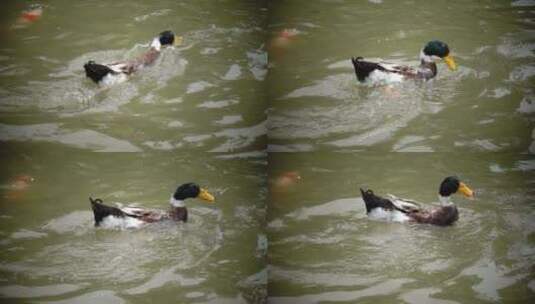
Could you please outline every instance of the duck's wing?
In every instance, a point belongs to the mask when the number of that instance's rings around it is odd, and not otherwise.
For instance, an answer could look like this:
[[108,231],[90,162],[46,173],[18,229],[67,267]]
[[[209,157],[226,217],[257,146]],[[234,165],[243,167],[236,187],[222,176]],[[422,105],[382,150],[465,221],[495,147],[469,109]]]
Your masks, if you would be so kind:
[[[371,76],[377,74],[380,79],[382,74],[386,74],[390,75],[393,81],[399,81],[404,77],[413,78],[417,77],[418,72],[416,69],[406,66],[402,66],[385,63],[381,62],[381,63],[372,62],[368,61],[364,61],[362,57],[351,58],[357,78],[360,82],[364,82],[369,78],[374,78]],[[382,76],[382,78],[388,78],[390,77]]]
[[165,218],[166,214],[163,212],[158,210],[154,210],[146,209],[135,207],[122,207],[124,208],[120,208],[120,210],[129,216],[138,218],[143,221],[148,222],[154,222],[159,221]]
[[148,213],[150,213],[150,211],[146,209],[135,207],[122,207],[118,209],[122,210],[121,211],[130,216],[136,217],[140,217]]
[[420,210],[411,213],[407,213],[411,220],[418,223],[432,224],[434,225],[445,226],[453,224],[454,222],[458,220],[458,211],[455,205],[449,206],[440,206],[425,210]]
[[382,71],[386,71],[386,69],[380,64],[374,62],[366,61],[363,60],[363,57],[352,57],[351,60],[354,67],[355,73],[357,78],[360,82],[364,82],[369,76],[371,73],[377,70]]
[[419,71],[411,67],[405,66],[397,66],[399,65],[387,66],[386,64],[382,64],[384,68],[391,72],[400,74],[406,77],[412,78],[417,77]]
[[377,208],[381,208],[387,211],[392,211],[397,210],[405,213],[408,212],[404,209],[399,207],[395,204],[389,199],[373,194],[375,193],[370,189],[364,191],[361,187],[360,191],[366,207],[367,213],[371,212],[372,210]]
[[106,65],[112,70],[116,73],[123,73],[128,75],[132,73],[136,70],[135,66],[135,62],[129,61],[121,61],[123,62],[118,62],[107,64]]
[[120,217],[118,218],[130,217],[139,218],[134,214],[130,214],[125,212],[119,208],[110,206],[104,205],[102,199],[94,199],[90,197],[89,199],[91,203],[92,209],[94,214],[95,226],[99,226],[100,224],[106,217],[111,216]]
[[90,61],[85,64],[84,65],[84,69],[86,73],[86,76],[93,80],[96,84],[103,80],[106,76],[111,75],[117,74],[118,72],[107,65],[95,63],[94,61]]
[[391,194],[386,195],[388,196],[393,205],[395,205],[397,209],[406,213],[420,212],[422,209],[421,205],[417,202],[413,200],[401,198],[399,198]]

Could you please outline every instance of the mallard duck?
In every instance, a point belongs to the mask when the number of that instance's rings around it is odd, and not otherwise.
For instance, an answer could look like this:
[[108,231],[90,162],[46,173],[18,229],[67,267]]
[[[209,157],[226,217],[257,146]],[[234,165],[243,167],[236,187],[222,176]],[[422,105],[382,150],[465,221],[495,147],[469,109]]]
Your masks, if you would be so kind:
[[149,50],[140,56],[130,60],[106,64],[98,64],[91,60],[84,65],[86,76],[93,80],[97,84],[111,85],[115,83],[119,83],[125,81],[128,77],[131,74],[143,67],[152,64],[158,57],[161,51],[162,47],[180,43],[182,37],[175,38],[174,32],[168,31],[164,31],[152,40]]
[[98,199],[89,198],[92,208],[94,214],[95,226],[107,226],[107,222],[114,226],[113,222],[128,222],[123,225],[128,227],[165,220],[181,221],[186,222],[188,217],[188,213],[184,201],[188,198],[199,198],[208,202],[215,202],[214,196],[210,194],[207,190],[200,188],[196,183],[186,183],[177,187],[170,199],[171,208],[167,212],[159,210],[152,210],[134,207],[128,207],[120,208],[104,205],[102,199]]
[[364,61],[362,57],[351,58],[357,78],[361,83],[367,80],[371,82],[377,82],[382,80],[399,81],[406,79],[419,79],[428,80],[437,76],[437,67],[435,61],[443,59],[450,70],[456,70],[457,66],[454,60],[450,54],[449,46],[442,41],[434,40],[427,43],[420,52],[420,65],[417,69],[405,66],[399,66],[383,63],[377,63]]
[[473,197],[474,193],[469,187],[454,176],[444,178],[439,188],[439,194],[440,206],[435,207],[428,209],[424,209],[420,206],[416,202],[404,199],[400,199],[392,196],[390,199],[384,198],[374,194],[372,190],[366,190],[360,189],[366,207],[367,215],[385,218],[395,221],[405,222],[405,221],[430,224],[442,226],[450,225],[458,219],[458,212],[457,208],[450,200],[451,195],[459,192],[469,198]]

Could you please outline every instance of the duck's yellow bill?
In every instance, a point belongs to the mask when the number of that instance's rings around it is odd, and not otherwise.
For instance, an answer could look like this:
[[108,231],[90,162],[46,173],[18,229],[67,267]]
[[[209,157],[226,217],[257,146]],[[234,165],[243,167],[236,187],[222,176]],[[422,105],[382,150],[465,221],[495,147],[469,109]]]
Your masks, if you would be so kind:
[[174,46],[178,46],[182,45],[183,41],[183,37],[181,36],[175,36],[174,42],[173,44]]
[[474,197],[474,193],[468,186],[461,182],[459,186],[458,192],[462,193],[465,196],[469,198],[473,198]]
[[214,202],[215,200],[214,196],[211,194],[206,190],[202,188],[201,188],[199,193],[197,197],[208,202]]
[[455,71],[457,68],[457,66],[452,56],[450,55],[447,56],[443,58],[445,62],[450,70]]

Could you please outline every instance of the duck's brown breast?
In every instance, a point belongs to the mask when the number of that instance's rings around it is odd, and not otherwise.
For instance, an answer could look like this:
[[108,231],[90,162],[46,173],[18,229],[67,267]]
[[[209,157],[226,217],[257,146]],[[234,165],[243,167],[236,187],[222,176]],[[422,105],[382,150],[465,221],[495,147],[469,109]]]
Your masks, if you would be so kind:
[[169,215],[172,220],[177,221],[181,221],[186,222],[188,217],[188,212],[186,208],[184,207],[174,207],[169,211]]
[[430,210],[424,210],[407,214],[414,222],[432,224],[434,225],[445,226],[453,224],[458,218],[458,211],[455,205],[449,206],[442,206],[434,208]]

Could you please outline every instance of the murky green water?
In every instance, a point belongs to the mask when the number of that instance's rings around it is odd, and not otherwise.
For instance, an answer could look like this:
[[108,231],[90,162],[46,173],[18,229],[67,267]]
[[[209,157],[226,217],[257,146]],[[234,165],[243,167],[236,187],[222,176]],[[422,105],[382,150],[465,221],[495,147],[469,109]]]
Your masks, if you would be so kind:
[[[298,1],[279,1],[274,3],[269,25],[272,31],[296,27],[301,32],[284,56],[278,56],[271,71],[269,132],[272,151],[349,150],[371,149],[375,151],[476,152],[480,151],[501,152],[509,151],[526,152],[531,143],[533,103],[534,14],[533,6],[514,6],[508,1],[486,1],[480,2],[450,1],[443,3],[431,1],[314,1],[304,6]],[[449,72],[444,64],[439,64],[438,78],[428,83],[408,82],[392,86],[374,87],[356,85],[352,64],[348,59],[354,56],[417,65],[419,52],[426,42],[433,39],[440,39],[448,43],[459,66],[456,72]]]
[[[535,297],[535,157],[535,85],[535,2],[528,0],[500,1],[432,1],[350,0],[284,1],[194,0],[190,1],[54,1],[43,3],[42,18],[30,24],[16,21],[30,3],[6,2],[0,13],[0,253],[0,302],[17,303],[340,303],[530,303]],[[461,216],[456,224],[447,228],[386,222],[367,218],[358,187],[366,187],[427,203],[435,202],[438,184],[446,175],[458,175],[477,192],[475,201],[455,197]],[[161,223],[136,230],[94,229],[88,198],[91,194],[110,203],[131,204],[164,209],[176,185],[195,180],[215,194],[218,203],[210,206],[195,199],[188,203],[191,219],[187,224]],[[430,82],[371,86],[357,83],[349,58],[353,55],[416,66],[420,49],[432,38],[447,41],[460,68],[453,72],[440,63],[438,77]],[[121,84],[106,89],[97,86],[85,77],[82,67],[86,61],[109,62],[131,58],[142,53],[156,34],[168,28],[183,36],[183,45],[165,49],[158,61]],[[289,171],[302,177],[299,181],[287,178]]]
[[[303,181],[286,191],[275,195],[269,213],[267,230],[270,238],[269,257],[269,293],[274,303],[329,303],[333,302],[362,303],[486,303],[490,302],[513,303],[528,302],[533,296],[533,264],[535,233],[533,203],[534,188],[533,159],[528,156],[494,153],[426,153],[415,156],[409,153],[363,153],[356,154],[306,153],[278,154],[270,156],[270,173],[276,176],[289,170],[299,171]],[[471,201],[458,196],[453,199],[460,211],[459,221],[453,226],[444,228],[427,225],[392,223],[368,218],[358,187],[369,187],[379,194],[392,194],[425,203],[436,202],[439,184],[443,178],[455,173],[476,191],[477,200]]]
[[[26,27],[13,29],[17,17],[28,4],[16,2],[3,11],[0,54],[0,133],[2,165],[1,178],[1,225],[0,302],[109,303],[213,303],[259,302],[266,297],[265,236],[261,228],[264,222],[266,194],[265,125],[265,101],[261,90],[266,73],[267,54],[262,49],[266,13],[256,2],[236,1],[87,2],[54,1],[44,4],[42,19]],[[138,230],[94,229],[88,196],[102,197],[108,203],[134,204],[167,210],[170,195],[180,183],[196,181],[217,197],[217,204],[208,205],[196,200],[189,202],[190,220],[187,224],[164,223]],[[82,66],[87,61],[108,62],[131,58],[143,52],[152,38],[164,29],[171,29],[184,38],[181,46],[165,50],[154,66],[148,67],[126,82],[110,88],[100,88],[85,77]],[[17,181],[21,176],[31,176],[35,180],[20,191]],[[93,152],[137,152],[133,153],[97,153]],[[213,154],[206,151],[233,153]]]

